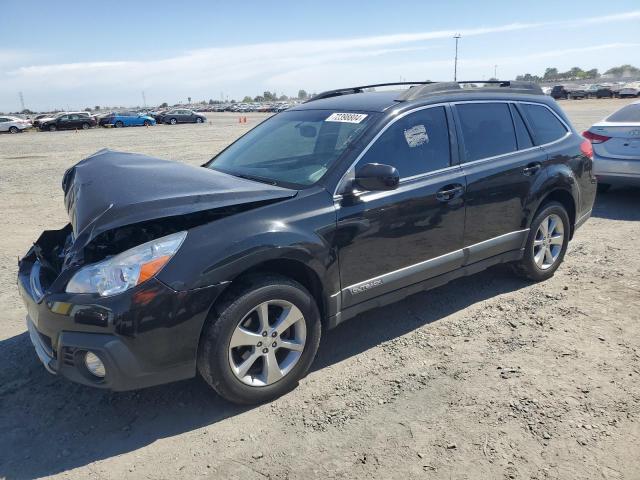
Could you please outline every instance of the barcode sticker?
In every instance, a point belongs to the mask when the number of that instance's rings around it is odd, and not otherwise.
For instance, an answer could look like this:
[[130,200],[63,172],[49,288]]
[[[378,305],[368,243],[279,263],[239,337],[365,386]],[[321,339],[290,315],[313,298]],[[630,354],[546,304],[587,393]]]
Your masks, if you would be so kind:
[[367,114],[353,113],[333,113],[324,121],[331,122],[356,123],[360,123],[368,116]]

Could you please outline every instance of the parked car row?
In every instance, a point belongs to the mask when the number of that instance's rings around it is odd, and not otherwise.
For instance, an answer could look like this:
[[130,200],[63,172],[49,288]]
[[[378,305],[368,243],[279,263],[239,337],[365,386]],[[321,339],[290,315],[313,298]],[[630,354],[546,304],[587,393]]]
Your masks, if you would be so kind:
[[621,98],[640,97],[640,82],[634,82],[623,85],[593,84],[577,86],[557,85],[550,88],[545,92],[557,100],[562,99],[609,98]]
[[0,132],[18,133],[31,128],[52,132],[62,130],[88,129],[96,126],[120,128],[134,126],[153,126],[159,123],[174,125],[180,123],[203,123],[207,120],[205,116],[188,109],[174,109],[160,112],[137,112],[133,111],[113,112],[95,115],[85,111],[79,112],[62,112],[54,114],[40,114],[29,120],[13,116],[0,116]]
[[266,112],[277,113],[289,109],[297,104],[294,102],[276,102],[272,103],[242,103],[220,104],[204,107],[197,110],[199,112],[236,112],[240,113],[253,112]]

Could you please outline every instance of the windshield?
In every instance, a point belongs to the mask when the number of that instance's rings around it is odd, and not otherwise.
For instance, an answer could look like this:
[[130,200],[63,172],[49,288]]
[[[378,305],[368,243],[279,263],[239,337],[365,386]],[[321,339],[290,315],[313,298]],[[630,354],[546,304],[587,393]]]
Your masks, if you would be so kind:
[[252,130],[215,157],[207,167],[237,176],[279,185],[298,187],[308,186],[317,182],[355,139],[357,139],[371,122],[375,114],[357,112],[335,112],[324,110],[304,110],[300,111],[288,111],[275,115]]

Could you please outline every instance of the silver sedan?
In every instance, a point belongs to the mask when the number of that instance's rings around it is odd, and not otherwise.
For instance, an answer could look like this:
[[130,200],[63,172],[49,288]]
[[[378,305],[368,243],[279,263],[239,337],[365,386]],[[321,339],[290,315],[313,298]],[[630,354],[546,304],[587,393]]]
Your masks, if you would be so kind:
[[601,193],[607,190],[613,185],[633,185],[640,186],[640,101],[636,101],[623,107],[587,130],[582,135],[592,143],[593,150],[594,172],[598,179],[598,189]]
[[4,116],[0,115],[0,132],[18,133],[24,130],[32,127],[31,123],[25,120],[21,119],[17,117],[9,116]]

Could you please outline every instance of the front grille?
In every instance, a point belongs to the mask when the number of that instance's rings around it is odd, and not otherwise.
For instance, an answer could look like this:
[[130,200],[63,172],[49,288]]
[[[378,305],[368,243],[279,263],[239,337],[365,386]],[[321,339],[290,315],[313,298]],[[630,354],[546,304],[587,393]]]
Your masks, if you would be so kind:
[[65,365],[70,366],[75,366],[74,355],[75,357],[76,348],[72,347],[63,347],[62,354],[63,352],[62,360]]

